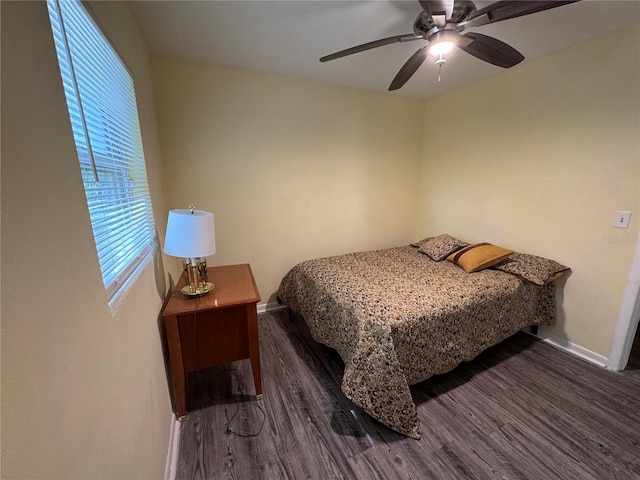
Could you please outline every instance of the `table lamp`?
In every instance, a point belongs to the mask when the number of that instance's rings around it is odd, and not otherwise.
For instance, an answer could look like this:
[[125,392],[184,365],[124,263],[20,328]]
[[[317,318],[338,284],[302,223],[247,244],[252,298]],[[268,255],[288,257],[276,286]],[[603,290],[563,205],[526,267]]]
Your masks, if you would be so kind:
[[164,246],[164,251],[167,255],[184,258],[189,282],[190,283],[181,290],[184,295],[195,296],[204,295],[214,288],[213,284],[206,281],[205,274],[205,264],[202,258],[216,253],[215,238],[214,214],[206,211],[196,210],[192,204],[188,209],[181,209],[171,210],[169,213]]

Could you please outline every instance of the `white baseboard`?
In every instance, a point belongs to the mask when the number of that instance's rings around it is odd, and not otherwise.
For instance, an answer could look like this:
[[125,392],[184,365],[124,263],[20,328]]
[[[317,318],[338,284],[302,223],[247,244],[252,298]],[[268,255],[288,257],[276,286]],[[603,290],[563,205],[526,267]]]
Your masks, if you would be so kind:
[[285,305],[280,304],[276,302],[271,302],[273,303],[259,304],[257,306],[257,312],[258,314],[262,313],[279,311],[285,309],[289,308]]
[[175,480],[177,472],[177,464],[179,452],[180,436],[181,423],[176,419],[174,414],[172,412],[171,421],[169,443],[165,467],[165,473],[164,480]]
[[607,357],[589,350],[579,345],[558,337],[546,333],[540,330],[535,336],[548,343],[571,354],[583,359],[593,364],[603,368],[607,367]]

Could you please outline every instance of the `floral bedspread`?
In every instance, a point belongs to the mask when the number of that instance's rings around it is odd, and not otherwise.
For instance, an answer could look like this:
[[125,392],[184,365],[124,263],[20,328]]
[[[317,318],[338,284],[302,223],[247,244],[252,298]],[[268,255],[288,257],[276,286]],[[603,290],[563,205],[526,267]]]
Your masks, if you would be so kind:
[[411,245],[383,250],[355,253],[301,262],[282,278],[277,299],[304,318],[314,339],[336,350],[344,361],[345,367],[341,388],[346,396],[370,415],[394,430],[418,440],[421,436],[417,412],[409,387],[434,375],[448,371],[461,362],[470,360],[489,347],[498,343],[529,325],[553,324],[555,320],[554,283],[539,286],[526,282],[510,274],[490,269],[470,274],[448,261],[434,262]]

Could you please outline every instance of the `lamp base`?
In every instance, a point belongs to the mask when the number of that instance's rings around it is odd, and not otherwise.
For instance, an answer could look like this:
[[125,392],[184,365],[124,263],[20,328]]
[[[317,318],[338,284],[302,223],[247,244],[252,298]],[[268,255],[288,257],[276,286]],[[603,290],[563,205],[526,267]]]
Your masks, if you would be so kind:
[[199,284],[198,288],[194,288],[190,285],[187,285],[181,289],[181,293],[188,296],[199,296],[205,294],[214,289],[214,284],[209,282],[204,282]]

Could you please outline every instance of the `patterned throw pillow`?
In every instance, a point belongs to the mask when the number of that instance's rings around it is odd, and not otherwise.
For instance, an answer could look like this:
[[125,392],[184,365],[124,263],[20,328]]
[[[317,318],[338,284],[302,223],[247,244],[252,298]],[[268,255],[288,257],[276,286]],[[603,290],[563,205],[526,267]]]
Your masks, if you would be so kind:
[[417,242],[412,243],[410,244],[412,247],[419,248],[428,241],[433,239],[433,237],[427,237]]
[[446,234],[443,234],[433,238],[426,239],[418,243],[419,250],[418,251],[427,255],[434,261],[441,261],[443,260],[452,253],[468,245],[468,244]]
[[568,271],[570,268],[552,260],[529,254],[514,252],[506,261],[494,267],[494,269],[515,275],[538,285],[543,285],[555,279],[560,273]]
[[497,264],[503,261],[513,253],[512,251],[498,246],[487,243],[478,243],[459,250],[450,255],[447,259],[463,268],[468,273],[476,272]]

